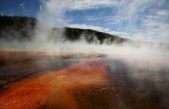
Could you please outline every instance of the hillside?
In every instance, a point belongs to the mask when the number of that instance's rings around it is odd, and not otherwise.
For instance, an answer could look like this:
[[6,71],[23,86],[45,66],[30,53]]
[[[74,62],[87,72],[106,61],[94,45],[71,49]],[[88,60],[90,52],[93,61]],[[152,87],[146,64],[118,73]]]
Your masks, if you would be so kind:
[[[33,38],[37,22],[38,21],[34,18],[30,17],[24,17],[6,16],[0,16],[0,39],[7,40],[14,40],[25,41],[29,41]],[[117,44],[121,45],[125,42],[129,41],[129,39],[123,38],[120,37],[116,35],[111,35],[103,32],[95,31],[97,30],[85,29],[75,28],[65,27],[65,29],[63,30],[62,39],[63,37],[64,41],[69,41],[74,42],[80,40],[84,40],[89,43],[102,44],[104,43],[109,45],[114,43]],[[59,28],[54,28],[50,31],[49,36],[50,40],[58,40],[58,36],[59,32],[62,32],[62,30]]]
[[33,31],[36,25],[37,21],[35,18],[29,17],[22,17],[12,16],[14,17],[8,16],[0,16],[0,38],[4,40],[17,40],[21,41],[26,40],[31,40],[31,38],[34,33],[34,31]]

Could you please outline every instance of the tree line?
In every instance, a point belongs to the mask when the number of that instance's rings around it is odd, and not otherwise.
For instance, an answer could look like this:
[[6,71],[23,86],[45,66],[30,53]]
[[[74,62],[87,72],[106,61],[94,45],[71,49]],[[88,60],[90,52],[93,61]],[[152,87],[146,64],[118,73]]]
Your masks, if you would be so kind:
[[37,22],[37,20],[36,19],[32,17],[20,16],[4,16],[0,15],[0,37],[1,39],[10,40],[15,40],[13,39],[20,40],[31,40],[32,35]]

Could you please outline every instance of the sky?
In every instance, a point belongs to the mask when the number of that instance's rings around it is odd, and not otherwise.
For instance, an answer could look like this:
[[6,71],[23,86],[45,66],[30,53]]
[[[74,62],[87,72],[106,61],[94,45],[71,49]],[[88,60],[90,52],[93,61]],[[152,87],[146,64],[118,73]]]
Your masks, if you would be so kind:
[[0,15],[21,16],[31,16],[36,17],[40,20],[48,23],[46,24],[51,24],[59,26],[67,26],[85,28],[89,28],[107,32],[138,40],[155,41],[165,42],[169,42],[169,0],[0,0]]

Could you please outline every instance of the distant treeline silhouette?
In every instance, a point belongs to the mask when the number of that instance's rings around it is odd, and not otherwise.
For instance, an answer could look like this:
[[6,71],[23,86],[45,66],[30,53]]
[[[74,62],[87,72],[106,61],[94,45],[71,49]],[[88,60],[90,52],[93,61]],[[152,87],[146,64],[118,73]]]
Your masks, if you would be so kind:
[[111,35],[103,32],[95,31],[97,30],[86,29],[74,28],[70,28],[66,27],[65,30],[65,35],[66,39],[73,41],[74,41],[82,39],[86,40],[88,43],[92,43],[103,44],[103,43],[110,44],[118,44],[122,45],[125,42],[130,40],[126,38],[122,38],[116,35]]
[[12,16],[0,16],[0,37],[1,39],[10,40],[30,40],[32,35],[33,35],[34,31],[34,27],[36,26],[37,20],[34,18],[30,17],[26,17]]
[[[35,31],[36,26],[37,22],[37,19],[32,17],[28,17],[12,16],[0,16],[0,38],[6,40],[15,40],[24,41],[31,40]],[[126,38],[122,38],[116,35],[112,35],[94,30],[89,29],[71,28],[65,27],[62,37],[64,40],[65,41],[69,41],[74,42],[80,40],[84,40],[88,43],[103,44],[103,43],[108,44],[117,44],[121,45],[125,42],[130,40]],[[58,40],[58,36],[57,31],[61,29],[57,28],[53,28],[50,34],[50,40]]]

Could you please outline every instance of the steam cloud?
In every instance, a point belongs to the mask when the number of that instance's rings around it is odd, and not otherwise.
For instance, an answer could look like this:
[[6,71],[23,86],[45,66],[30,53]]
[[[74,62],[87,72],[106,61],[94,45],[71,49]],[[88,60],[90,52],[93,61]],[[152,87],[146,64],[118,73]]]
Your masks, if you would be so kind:
[[[21,42],[17,40],[11,41],[9,42],[1,41],[1,48],[15,48],[35,50],[40,50],[44,51],[46,50],[53,51],[57,50],[55,51],[82,52],[92,52],[109,54],[118,53],[129,53],[133,51],[139,52],[139,54],[148,53],[148,54],[153,53],[157,54],[163,52],[162,48],[158,49],[155,49],[154,46],[159,46],[157,45],[153,45],[153,47],[147,47],[146,45],[142,45],[139,49],[134,47],[128,46],[128,44],[123,45],[125,46],[119,46],[121,47],[114,45],[108,46],[105,44],[101,45],[97,44],[90,44],[86,43],[82,37],[80,41],[74,42],[65,42],[64,35],[64,27],[69,24],[66,23],[68,22],[65,18],[64,14],[66,10],[70,9],[72,6],[74,2],[71,0],[66,0],[62,1],[58,0],[42,0],[41,3],[41,7],[39,12],[37,15],[38,23],[36,26],[34,36],[32,40],[31,41]],[[54,27],[60,28],[55,32],[53,34],[52,30],[53,26]],[[51,36],[56,36],[56,40],[52,40]],[[167,48],[168,46],[164,47]],[[17,35],[17,30],[16,33]]]
[[[7,48],[11,49],[12,48],[28,50],[52,51],[63,52],[74,52],[79,53],[83,52],[88,53],[98,53],[111,55],[114,54],[125,54],[129,55],[135,53],[135,55],[148,57],[160,56],[164,54],[163,52],[165,51],[165,54],[168,55],[168,49],[166,49],[168,46],[162,48],[160,47],[154,47],[159,45],[154,44],[152,48],[152,46],[148,46],[143,44],[138,48],[139,47],[134,47],[130,46],[133,44],[124,44],[123,46],[113,45],[107,45],[103,43],[102,45],[94,43],[92,44],[88,44],[83,38],[83,37],[78,41],[74,42],[69,41],[65,41],[64,36],[64,28],[67,24],[66,25],[67,22],[64,15],[65,11],[70,8],[71,5],[72,7],[72,1],[70,0],[66,0],[62,1],[58,0],[42,0],[41,3],[42,3],[41,8],[38,14],[37,15],[38,23],[34,31],[33,38],[31,41],[19,41],[14,39],[14,40],[7,42],[3,40],[1,40],[0,47],[3,48]],[[52,31],[53,27],[57,27],[58,29],[54,32]],[[51,37],[51,36],[55,36],[56,38],[54,41]],[[84,34],[80,34],[83,36]],[[17,35],[17,30],[16,33]]]

